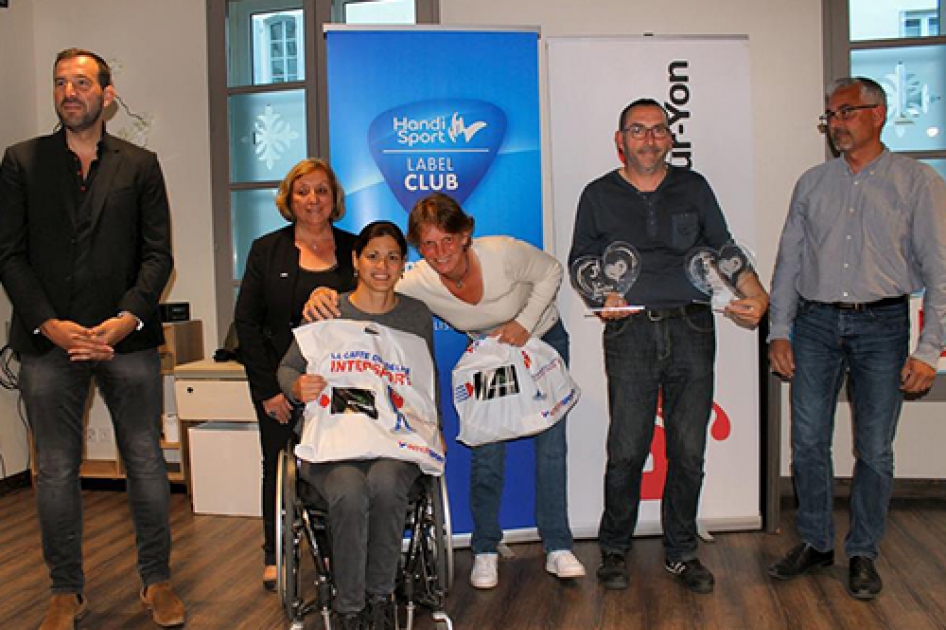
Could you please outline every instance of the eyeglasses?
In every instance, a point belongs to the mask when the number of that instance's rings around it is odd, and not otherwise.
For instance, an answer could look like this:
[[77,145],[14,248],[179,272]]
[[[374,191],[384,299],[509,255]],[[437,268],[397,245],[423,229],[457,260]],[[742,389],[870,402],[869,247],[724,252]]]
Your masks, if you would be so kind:
[[848,106],[844,106],[835,111],[829,110],[825,111],[824,115],[819,117],[819,122],[823,125],[828,125],[832,119],[836,118],[841,121],[847,121],[852,119],[855,115],[857,111],[877,108],[880,104],[867,104],[869,105]]
[[665,125],[661,124],[649,127],[639,124],[633,124],[620,130],[624,133],[629,133],[631,137],[637,140],[641,140],[650,135],[655,139],[666,139],[670,134],[670,129]]

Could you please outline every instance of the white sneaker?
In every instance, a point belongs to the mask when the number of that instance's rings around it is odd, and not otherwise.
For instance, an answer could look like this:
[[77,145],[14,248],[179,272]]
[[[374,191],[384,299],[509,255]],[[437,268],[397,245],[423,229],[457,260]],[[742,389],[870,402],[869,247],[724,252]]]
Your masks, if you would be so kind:
[[558,550],[547,553],[546,571],[563,579],[568,579],[581,577],[585,576],[586,572],[584,567],[571,550]]
[[474,563],[470,577],[470,582],[472,586],[478,589],[491,589],[497,586],[498,582],[498,553],[474,554]]

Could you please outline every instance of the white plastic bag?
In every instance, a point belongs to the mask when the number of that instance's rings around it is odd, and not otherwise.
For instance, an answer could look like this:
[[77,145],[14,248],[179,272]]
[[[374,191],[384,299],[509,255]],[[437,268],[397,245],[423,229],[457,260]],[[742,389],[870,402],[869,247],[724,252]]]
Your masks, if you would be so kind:
[[295,449],[296,455],[305,461],[320,462],[390,458],[417,463],[425,474],[439,475],[443,472],[444,456],[435,401],[435,371],[427,344],[421,337],[371,322],[347,320],[327,320],[297,328],[294,333],[307,363],[307,373],[321,374],[329,384],[317,400],[306,405],[303,414],[304,423],[300,443]]
[[580,391],[567,369],[563,360],[552,346],[533,336],[522,348],[499,342],[496,338],[487,337],[475,341],[470,345],[453,370],[452,385],[454,404],[458,412],[460,429],[457,439],[464,444],[474,446],[524,437],[542,432],[560,420],[577,401]]

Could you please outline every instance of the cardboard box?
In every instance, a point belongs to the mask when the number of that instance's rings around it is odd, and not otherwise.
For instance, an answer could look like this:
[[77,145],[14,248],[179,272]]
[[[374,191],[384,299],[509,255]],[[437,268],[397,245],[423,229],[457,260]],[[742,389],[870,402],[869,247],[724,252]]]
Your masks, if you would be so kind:
[[202,323],[199,319],[181,322],[168,322],[163,324],[165,344],[159,347],[162,371],[172,372],[175,365],[199,360],[203,358],[203,344]]
[[195,513],[237,516],[261,516],[260,447],[258,425],[253,423],[207,422],[189,429],[189,448],[193,507]]

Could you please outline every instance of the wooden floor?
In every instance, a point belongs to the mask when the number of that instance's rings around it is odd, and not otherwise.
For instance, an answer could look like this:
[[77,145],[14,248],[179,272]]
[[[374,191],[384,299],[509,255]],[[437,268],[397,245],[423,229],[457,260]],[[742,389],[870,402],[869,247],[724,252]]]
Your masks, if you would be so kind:
[[[653,538],[638,540],[631,556],[631,587],[625,592],[607,592],[597,585],[592,573],[598,562],[597,546],[591,540],[576,543],[576,552],[590,570],[587,578],[563,584],[545,573],[541,549],[536,543],[512,546],[515,557],[500,562],[500,587],[490,592],[477,592],[466,583],[471,561],[468,551],[457,552],[457,583],[446,604],[456,629],[484,630],[619,629],[770,629],[829,630],[886,628],[907,630],[946,629],[946,498],[895,501],[878,568],[885,580],[885,591],[872,603],[855,602],[845,592],[846,564],[843,560],[829,571],[787,583],[772,583],[764,568],[795,541],[791,534],[736,533],[716,535],[716,542],[702,546],[701,558],[716,573],[717,585],[714,595],[695,595],[684,590],[663,570],[660,540]],[[260,524],[256,519],[194,516],[184,495],[172,495],[173,565],[175,586],[188,606],[188,629],[274,629],[287,627],[276,597],[261,590]],[[151,629],[156,627],[140,609],[130,520],[124,492],[85,491],[85,559],[91,613],[79,626],[83,629]],[[0,630],[37,629],[43,615],[48,595],[32,491],[25,488],[0,497]],[[842,534],[847,515],[845,506],[839,504],[836,515]],[[783,530],[790,533],[791,505],[783,512]],[[414,627],[423,630],[435,627],[426,614]],[[319,621],[310,617],[305,628],[321,628]]]

